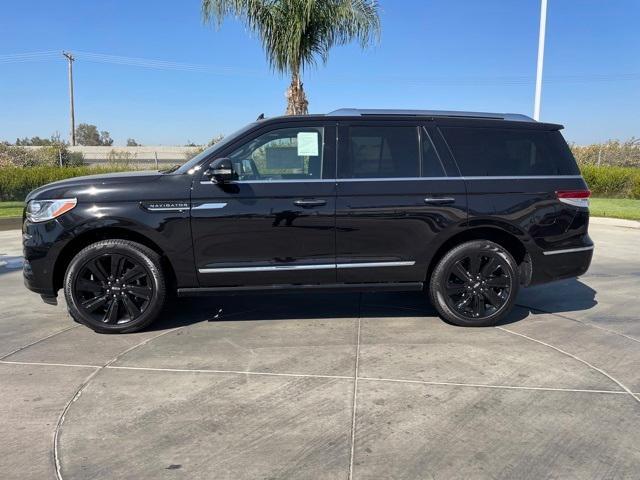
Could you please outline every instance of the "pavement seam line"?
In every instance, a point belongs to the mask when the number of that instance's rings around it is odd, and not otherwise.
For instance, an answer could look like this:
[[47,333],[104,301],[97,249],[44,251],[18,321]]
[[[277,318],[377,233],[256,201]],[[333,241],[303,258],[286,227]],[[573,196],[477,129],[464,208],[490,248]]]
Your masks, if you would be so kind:
[[59,442],[60,431],[66,416],[72,404],[80,397],[84,390],[95,376],[100,372],[123,356],[135,349],[140,347],[160,337],[184,328],[185,326],[179,327],[164,331],[159,334],[144,340],[120,353],[89,374],[78,388],[73,396],[67,403],[63,409],[59,417],[54,430],[53,441],[53,455],[54,467],[57,480],[64,480],[62,476],[59,450],[58,446]]
[[534,307],[526,305],[520,304],[516,304],[516,306],[522,308],[527,309],[554,316],[567,320],[578,323],[582,325],[595,328],[609,333],[615,335],[628,339],[635,342],[640,343],[640,339],[606,328],[590,322],[587,322],[570,317],[569,316],[544,310]]
[[[305,374],[225,370],[205,369],[189,369],[123,366],[111,365],[107,366],[93,365],[71,364],[34,362],[0,361],[0,364],[35,366],[52,366],[86,368],[143,371],[185,373],[222,374],[267,376],[345,380],[353,380],[354,376],[339,375]],[[620,390],[577,389],[557,387],[527,386],[509,385],[481,384],[458,382],[450,382],[372,377],[366,377],[358,376],[358,381],[367,381],[390,382],[442,386],[520,390],[543,391],[551,391],[576,393],[628,394],[628,392]],[[640,395],[640,392],[633,392],[632,395]]]
[[483,384],[479,384],[456,382],[446,382],[415,380],[399,379],[368,377],[359,377],[359,380],[381,382],[389,382],[438,386],[465,387],[516,390],[560,392],[573,393],[588,393],[611,394],[618,394],[627,395],[627,392],[619,390],[574,389],[555,387],[516,386]]
[[159,368],[151,367],[140,367],[128,366],[110,365],[103,368],[112,369],[143,371],[171,372],[184,373],[201,373],[224,374],[249,375],[262,376],[280,376],[285,377],[308,378],[337,379],[344,379],[353,380],[352,376],[331,375],[313,374],[280,373],[270,372],[261,372],[234,370],[200,369]]
[[40,343],[46,340],[68,331],[81,326],[79,325],[73,325],[59,331],[55,332],[40,339],[23,346],[11,352],[0,357],[0,360],[3,360],[25,349]]
[[17,365],[22,365],[45,366],[57,366],[66,367],[89,368],[101,368],[101,365],[76,364],[55,363],[43,362],[32,362],[14,361],[0,360],[0,364]]
[[573,354],[545,342],[523,334],[512,331],[503,327],[494,327],[510,334],[515,335],[540,344],[557,351],[560,353],[570,357],[580,362],[605,376],[615,383],[620,387],[636,401],[640,404],[640,398],[621,382],[603,370]]
[[354,453],[355,447],[356,411],[357,407],[357,393],[359,373],[359,360],[360,346],[361,324],[361,318],[359,314],[357,325],[357,331],[356,354],[354,374],[354,388],[352,408],[351,436],[350,449],[350,459],[348,480],[352,480],[353,476]]

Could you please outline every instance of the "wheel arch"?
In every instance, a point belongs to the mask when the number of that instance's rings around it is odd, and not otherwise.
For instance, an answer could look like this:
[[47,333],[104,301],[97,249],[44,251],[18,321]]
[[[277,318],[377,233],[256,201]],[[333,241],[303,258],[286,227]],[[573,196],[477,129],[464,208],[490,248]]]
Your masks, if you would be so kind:
[[143,245],[153,250],[160,255],[162,264],[162,269],[166,276],[167,284],[172,288],[176,287],[177,282],[174,268],[164,251],[160,248],[158,244],[143,234],[126,228],[110,226],[88,230],[78,235],[68,242],[61,251],[58,256],[55,263],[53,273],[53,283],[55,290],[62,288],[67,267],[75,255],[84,248],[91,244],[102,240],[117,239],[134,241]]
[[426,281],[430,278],[433,271],[440,260],[449,250],[465,242],[475,240],[490,240],[504,247],[514,258],[520,271],[520,282],[525,285],[529,283],[531,278],[531,258],[524,242],[514,234],[496,226],[476,226],[455,234],[450,237],[442,243],[431,257],[428,264],[426,275]]

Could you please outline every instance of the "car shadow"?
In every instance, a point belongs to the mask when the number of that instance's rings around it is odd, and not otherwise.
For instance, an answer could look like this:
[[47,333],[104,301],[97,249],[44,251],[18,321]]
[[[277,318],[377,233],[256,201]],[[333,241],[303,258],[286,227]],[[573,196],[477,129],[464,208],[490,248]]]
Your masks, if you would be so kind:
[[[223,296],[178,298],[169,302],[159,320],[150,326],[148,330],[164,330],[203,322],[289,320],[347,318],[422,317],[437,317],[437,313],[423,292],[327,293],[304,292],[292,294],[252,294]],[[587,310],[597,305],[595,290],[577,279],[571,279],[522,289],[516,301],[517,307],[499,325],[516,323],[536,314]]]
[[596,299],[597,291],[576,278],[572,278],[526,288],[521,290],[516,301],[517,307],[512,314],[503,320],[499,325],[504,325],[521,320],[519,312],[525,312],[524,319],[530,315],[551,314],[562,314],[568,312],[576,312],[589,310],[595,307],[598,303]]

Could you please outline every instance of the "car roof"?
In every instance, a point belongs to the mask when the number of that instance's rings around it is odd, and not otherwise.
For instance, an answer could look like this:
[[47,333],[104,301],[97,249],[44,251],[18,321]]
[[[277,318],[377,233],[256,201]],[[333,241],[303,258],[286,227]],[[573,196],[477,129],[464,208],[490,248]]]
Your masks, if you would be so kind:
[[343,108],[324,114],[315,114],[272,117],[259,120],[257,123],[279,121],[330,120],[349,120],[353,121],[372,120],[400,120],[410,121],[418,119],[433,120],[442,125],[455,126],[464,126],[471,125],[481,127],[498,127],[555,130],[562,129],[563,125],[539,122],[528,116],[522,114],[460,111],[428,110],[394,109],[369,109]]
[[484,119],[533,122],[537,122],[533,119],[523,114],[505,113],[478,112],[460,111],[428,110],[398,109],[369,109],[343,108],[327,113],[326,116],[348,117],[391,116],[414,117],[434,117],[457,118]]

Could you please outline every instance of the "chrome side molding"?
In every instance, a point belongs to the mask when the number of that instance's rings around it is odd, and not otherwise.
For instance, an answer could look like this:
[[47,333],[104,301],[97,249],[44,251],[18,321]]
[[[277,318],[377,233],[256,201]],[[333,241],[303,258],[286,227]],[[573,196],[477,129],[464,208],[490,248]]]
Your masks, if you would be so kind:
[[304,270],[348,269],[353,268],[377,268],[409,266],[415,265],[415,261],[393,261],[391,262],[375,262],[318,264],[294,265],[279,265],[267,266],[245,267],[233,267],[199,268],[199,273],[228,273],[251,272],[266,272],[281,271]]
[[557,250],[544,251],[543,254],[546,255],[552,255],[570,253],[585,251],[593,250],[594,246],[592,244],[592,246],[573,248]]
[[194,207],[192,207],[192,210],[200,210],[219,209],[223,208],[228,204],[226,203],[205,203]]
[[369,268],[390,267],[411,266],[415,265],[415,261],[394,261],[392,262],[379,262],[357,263],[344,263],[336,264],[336,268],[340,269],[359,268]]
[[211,268],[204,268],[198,269],[199,273],[226,273],[249,272],[266,272],[279,271],[302,270],[311,270],[334,269],[336,264],[318,264],[316,265],[295,265],[269,266],[247,267],[233,267]]

